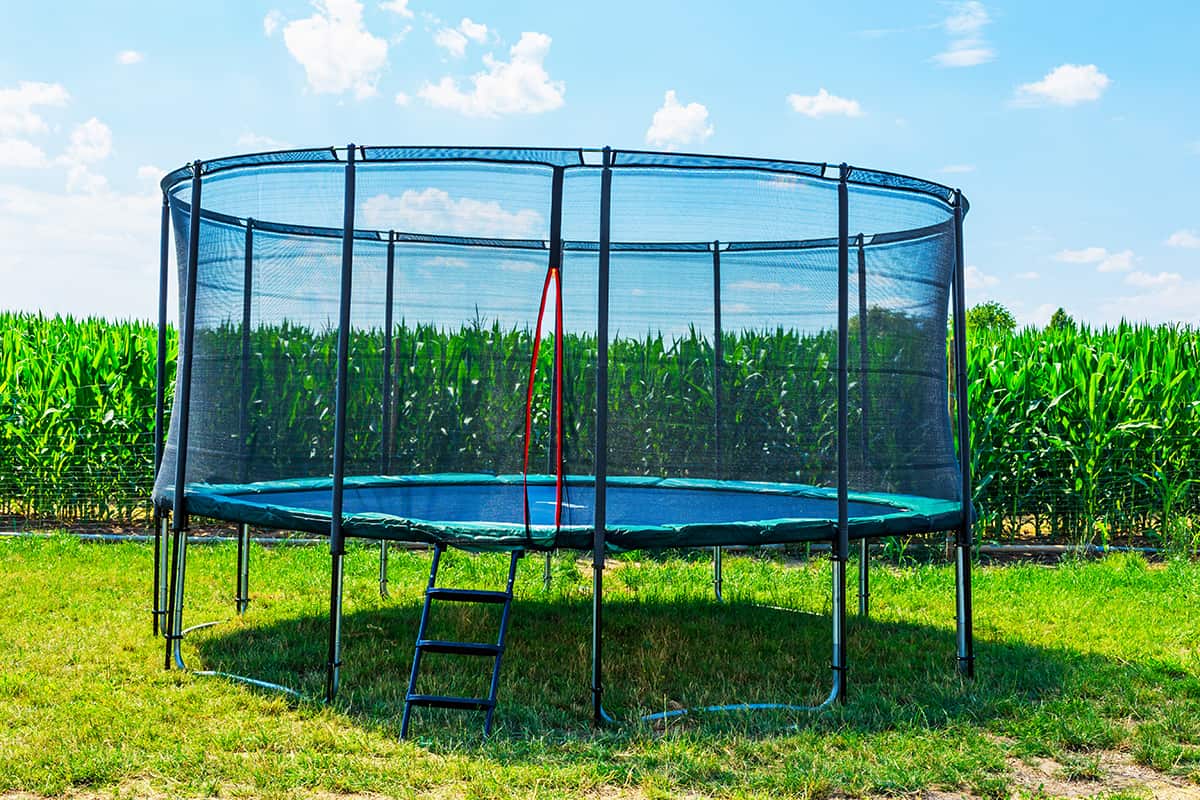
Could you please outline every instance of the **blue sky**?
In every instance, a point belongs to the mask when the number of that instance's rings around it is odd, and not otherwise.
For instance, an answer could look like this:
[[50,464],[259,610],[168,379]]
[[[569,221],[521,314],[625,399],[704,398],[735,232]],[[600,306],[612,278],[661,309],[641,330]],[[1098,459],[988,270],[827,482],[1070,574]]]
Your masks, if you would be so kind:
[[967,223],[968,302],[999,299],[1023,322],[1041,324],[1058,305],[1092,324],[1127,319],[1200,323],[1200,57],[1200,7],[1184,2],[1099,5],[1093,2],[827,2],[693,3],[429,2],[422,0],[292,0],[162,3],[115,1],[59,4],[51,15],[39,4],[6,3],[0,28],[0,308],[150,318],[155,304],[160,175],[189,160],[278,147],[362,143],[645,147],[836,162],[898,171],[961,187],[973,204]]

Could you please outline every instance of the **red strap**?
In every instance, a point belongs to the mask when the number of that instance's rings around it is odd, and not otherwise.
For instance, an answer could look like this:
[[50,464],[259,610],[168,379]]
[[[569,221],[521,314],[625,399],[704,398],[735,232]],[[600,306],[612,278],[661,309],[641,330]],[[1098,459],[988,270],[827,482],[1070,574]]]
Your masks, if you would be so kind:
[[527,482],[532,434],[532,420],[534,391],[543,322],[551,281],[555,281],[556,303],[554,370],[555,395],[553,399],[556,427],[555,455],[556,461],[556,489],[555,526],[557,531],[561,524],[563,493],[562,374],[562,335],[563,321],[561,284],[557,267],[551,267],[548,271],[543,287],[535,330],[527,391],[526,406],[523,471],[524,520],[528,537],[531,524]]

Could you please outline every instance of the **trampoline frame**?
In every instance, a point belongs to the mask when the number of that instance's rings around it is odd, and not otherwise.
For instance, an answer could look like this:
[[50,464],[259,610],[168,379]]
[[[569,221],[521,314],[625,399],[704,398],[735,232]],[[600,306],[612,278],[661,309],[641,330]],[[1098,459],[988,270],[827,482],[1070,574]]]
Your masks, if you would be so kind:
[[[779,171],[837,183],[838,222],[837,451],[837,531],[831,541],[832,611],[831,689],[816,707],[781,704],[740,704],[704,707],[704,711],[764,709],[819,710],[847,699],[846,569],[850,554],[849,521],[849,271],[850,267],[849,184],[854,183],[928,195],[946,203],[952,211],[955,240],[951,306],[962,514],[955,531],[956,641],[957,668],[962,677],[974,678],[971,566],[973,540],[966,368],[964,268],[962,229],[967,203],[961,191],[901,175],[838,165],[836,178],[827,175],[831,165],[704,156],[720,163],[703,167]],[[164,177],[159,280],[159,319],[155,429],[155,472],[162,465],[165,445],[166,338],[170,224],[169,191],[190,177],[190,220],[176,397],[173,412],[179,414],[174,486],[179,488],[169,508],[154,503],[153,629],[165,639],[164,667],[187,670],[180,644],[187,633],[215,622],[184,628],[183,616],[189,517],[186,477],[203,175],[224,169],[283,161],[287,155],[314,151],[280,151],[206,162],[198,160]],[[603,573],[606,557],[606,491],[607,487],[609,270],[611,235],[613,149],[542,150],[565,159],[577,154],[579,167],[600,168],[595,465],[595,497],[592,545],[592,646],[591,669],[592,718],[595,725],[613,721],[603,707]],[[345,537],[343,530],[347,380],[354,239],[362,233],[355,228],[356,157],[367,156],[368,149],[351,143],[344,148],[330,148],[334,161],[344,161],[344,201],[335,400],[332,498],[329,533],[331,562],[329,635],[324,700],[332,703],[340,685]],[[426,147],[398,150],[413,155],[378,159],[392,161],[494,161],[498,149],[456,148],[457,158]],[[537,162],[554,167],[554,210],[549,248],[552,260],[561,257],[562,174],[571,165],[547,160]],[[238,525],[236,612],[242,615],[248,604],[248,523]],[[869,614],[869,541],[860,542],[859,614]],[[721,347],[720,242],[713,242],[715,342]],[[860,325],[866,326],[864,236],[854,237],[858,252]],[[215,675],[299,696],[294,689],[252,678],[211,671],[195,671],[201,675]],[[642,166],[674,167],[675,154],[623,151],[648,158]],[[713,547],[713,591],[722,602],[722,550]],[[387,540],[380,547],[379,593],[387,597]],[[246,219],[246,262],[249,275],[252,256],[252,230],[262,222]],[[396,232],[388,232],[389,289]],[[688,713],[684,710],[642,717],[646,721]],[[550,564],[548,552],[543,579],[549,585]],[[599,153],[600,164],[589,163],[585,155]],[[202,216],[219,219],[223,216],[209,211]],[[720,391],[716,398],[719,431]],[[381,466],[389,472],[386,452]]]

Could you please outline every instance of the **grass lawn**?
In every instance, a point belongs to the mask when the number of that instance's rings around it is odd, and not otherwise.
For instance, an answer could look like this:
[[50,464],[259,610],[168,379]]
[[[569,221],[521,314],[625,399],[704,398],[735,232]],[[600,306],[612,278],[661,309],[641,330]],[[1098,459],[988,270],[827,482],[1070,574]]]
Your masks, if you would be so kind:
[[[589,727],[590,573],[569,554],[556,556],[552,590],[542,590],[540,557],[523,561],[502,677],[497,733],[484,741],[476,713],[415,711],[411,742],[397,739],[429,553],[393,552],[390,601],[378,599],[376,550],[353,546],[347,561],[344,688],[335,706],[298,702],[227,681],[162,670],[163,642],[151,636],[148,588],[151,552],[144,544],[90,545],[56,537],[0,541],[0,798],[66,794],[75,796],[370,797],[816,797],[920,795],[941,791],[978,796],[1200,796],[1200,563],[1149,565],[1135,556],[1061,565],[986,567],[976,570],[977,681],[965,682],[954,675],[953,572],[945,565],[876,568],[873,573],[871,620],[850,619],[850,703],[823,714],[783,713],[693,715],[655,726],[633,722],[639,713],[720,702],[814,702],[828,690],[828,567],[824,559],[797,563],[760,555],[726,557],[726,605],[712,601],[708,558],[618,559],[606,579],[606,708],[628,724],[598,732]],[[190,665],[282,681],[317,696],[323,684],[329,561],[326,548],[255,548],[251,555],[251,607],[244,618],[193,633],[184,644]],[[190,548],[187,624],[232,616],[234,548],[222,545]],[[482,661],[431,655],[422,690],[476,692],[486,670]],[[507,558],[451,552],[440,584],[500,588]],[[441,606],[433,635],[485,639],[495,625],[476,608]]]

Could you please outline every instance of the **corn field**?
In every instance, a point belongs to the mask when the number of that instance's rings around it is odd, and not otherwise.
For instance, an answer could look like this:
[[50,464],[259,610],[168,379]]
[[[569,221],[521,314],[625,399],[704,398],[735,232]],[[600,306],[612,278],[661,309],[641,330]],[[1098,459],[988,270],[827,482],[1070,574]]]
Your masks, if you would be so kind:
[[[981,539],[1038,538],[1051,541],[1113,543],[1132,537],[1194,552],[1200,543],[1195,521],[1200,507],[1200,331],[1178,327],[1122,326],[1116,328],[972,333],[968,362],[975,497]],[[132,521],[145,516],[152,477],[156,329],[149,324],[0,313],[0,513],[13,518]],[[726,435],[718,454],[712,444],[715,408],[712,342],[695,333],[677,338],[620,339],[610,345],[610,468],[629,474],[716,474],[827,483],[836,462],[834,342],[832,335],[776,331],[728,333],[723,339],[721,426]],[[530,332],[476,324],[451,334],[426,326],[399,326],[393,337],[390,464],[401,471],[520,471]],[[328,473],[335,334],[286,325],[252,331],[248,372],[241,375],[242,333],[235,327],[205,331],[197,348],[208,355],[196,378],[233,386],[249,377],[250,394],[224,393],[208,412],[220,420],[254,408],[241,440],[257,456],[242,479]],[[383,356],[378,332],[356,332],[351,341],[350,470],[371,473],[386,469],[381,453]],[[564,409],[568,472],[591,470],[596,341],[570,333],[564,340],[564,396],[586,400]],[[530,469],[540,471],[548,458],[550,345],[542,345]],[[862,445],[897,465],[927,437],[927,432],[887,424]],[[886,387],[896,420],[908,417],[902,383]],[[174,334],[169,340],[168,376],[174,373]],[[852,360],[852,406],[857,390]]]

